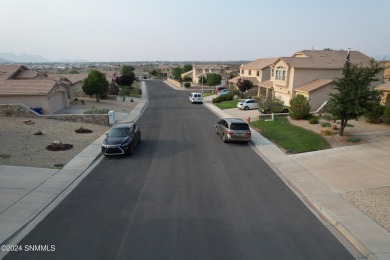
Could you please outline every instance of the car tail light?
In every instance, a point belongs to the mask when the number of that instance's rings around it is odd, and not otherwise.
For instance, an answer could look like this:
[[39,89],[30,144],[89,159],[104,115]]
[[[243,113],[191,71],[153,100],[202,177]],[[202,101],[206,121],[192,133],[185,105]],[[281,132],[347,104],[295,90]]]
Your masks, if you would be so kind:
[[251,132],[250,132],[245,133],[249,136],[250,134],[251,136]]
[[232,131],[229,131],[226,133],[231,135],[235,133]]

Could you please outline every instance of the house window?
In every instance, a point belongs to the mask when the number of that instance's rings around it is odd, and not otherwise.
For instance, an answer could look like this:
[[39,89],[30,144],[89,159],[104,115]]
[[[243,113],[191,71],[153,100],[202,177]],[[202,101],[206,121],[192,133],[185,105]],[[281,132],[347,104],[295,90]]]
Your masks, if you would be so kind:
[[258,78],[260,76],[260,72],[258,70],[256,74]]
[[280,66],[276,68],[276,74],[275,79],[278,80],[285,81],[286,75],[286,71],[284,67],[282,66]]
[[275,76],[274,73],[274,68],[272,68],[271,71],[271,77],[273,78]]
[[241,70],[241,74],[244,74],[244,70]]
[[248,73],[248,75],[251,75],[251,70],[249,70]]

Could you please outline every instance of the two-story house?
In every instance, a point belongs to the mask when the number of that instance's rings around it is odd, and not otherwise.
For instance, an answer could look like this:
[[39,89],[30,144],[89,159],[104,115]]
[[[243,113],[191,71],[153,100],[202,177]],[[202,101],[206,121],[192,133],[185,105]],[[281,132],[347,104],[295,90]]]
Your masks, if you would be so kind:
[[256,93],[253,95],[257,95],[259,86],[261,81],[262,82],[270,79],[271,71],[270,66],[278,59],[274,58],[261,58],[249,63],[240,66],[240,75],[229,80],[229,88],[237,88],[237,83],[240,79],[243,80],[249,80],[253,83],[254,87],[249,91],[253,91]]
[[[270,79],[260,83],[259,91],[259,95],[270,96],[276,96],[280,98],[288,105],[291,99],[298,94],[304,95],[308,98],[313,110],[318,109],[323,103],[329,99],[329,94],[335,89],[332,85],[332,81],[340,76],[345,63],[348,51],[329,51],[306,50],[297,52],[291,57],[283,57],[279,58],[270,66],[271,70]],[[371,58],[358,51],[350,51],[349,56],[349,62],[356,64],[360,64],[364,66],[369,66]]]
[[172,77],[172,70],[176,67],[178,66],[170,65],[162,65],[160,64],[157,68],[163,77],[170,78]]
[[201,84],[202,82],[202,76],[207,78],[207,74],[213,73],[222,75],[222,81],[221,85],[225,85],[227,79],[226,76],[226,72],[229,68],[229,67],[221,65],[213,64],[204,65],[198,64],[200,65],[193,65],[192,73],[192,77],[193,83],[197,84]]

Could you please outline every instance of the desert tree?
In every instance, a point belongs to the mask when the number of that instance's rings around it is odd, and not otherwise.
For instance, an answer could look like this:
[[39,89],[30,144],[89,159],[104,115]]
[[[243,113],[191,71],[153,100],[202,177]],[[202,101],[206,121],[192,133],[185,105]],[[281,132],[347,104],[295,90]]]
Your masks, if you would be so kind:
[[105,94],[108,92],[109,84],[106,78],[105,74],[97,70],[91,70],[88,74],[87,78],[85,78],[83,84],[82,88],[85,93],[91,97],[96,94],[96,101],[99,102],[100,96],[101,95]]
[[243,93],[253,88],[254,85],[252,81],[245,79],[244,80],[240,78],[237,82],[236,84],[241,92]]
[[369,66],[364,66],[361,64],[355,64],[351,63],[348,58],[343,68],[341,77],[338,78],[333,81],[335,88],[335,92],[330,94],[330,98],[327,107],[328,111],[340,121],[340,126],[338,134],[342,136],[348,121],[353,119],[357,119],[365,114],[366,112],[371,110],[378,102],[380,96],[379,92],[372,88],[371,83],[378,80],[375,76],[383,69],[378,62],[371,60]]
[[214,73],[209,73],[211,74],[207,74],[207,85],[211,86],[215,86],[221,84],[222,76],[222,75]]

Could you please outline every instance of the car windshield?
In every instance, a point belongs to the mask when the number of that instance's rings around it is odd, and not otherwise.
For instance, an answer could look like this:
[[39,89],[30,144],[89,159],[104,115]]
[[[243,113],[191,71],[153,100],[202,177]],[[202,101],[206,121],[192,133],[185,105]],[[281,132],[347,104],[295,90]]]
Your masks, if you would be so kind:
[[109,132],[108,136],[111,137],[124,137],[128,136],[129,132],[129,129],[127,128],[114,128]]
[[236,124],[231,124],[231,130],[249,130],[249,126],[247,124],[241,123],[234,123]]

